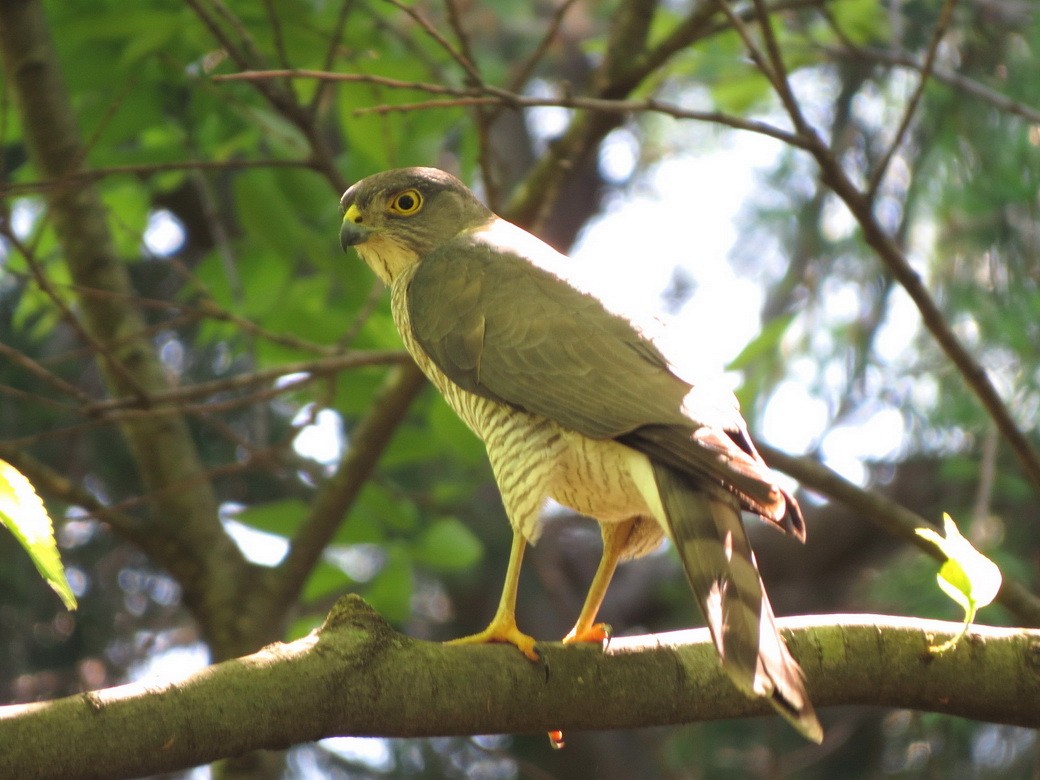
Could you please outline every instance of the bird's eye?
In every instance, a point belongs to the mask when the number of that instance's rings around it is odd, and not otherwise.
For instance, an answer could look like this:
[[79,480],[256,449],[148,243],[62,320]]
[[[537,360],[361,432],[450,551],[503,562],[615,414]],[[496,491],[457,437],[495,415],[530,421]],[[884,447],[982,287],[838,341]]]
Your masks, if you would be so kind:
[[408,216],[417,212],[423,206],[423,198],[420,192],[414,189],[409,189],[396,194],[391,200],[389,206],[389,211],[395,214],[403,216]]

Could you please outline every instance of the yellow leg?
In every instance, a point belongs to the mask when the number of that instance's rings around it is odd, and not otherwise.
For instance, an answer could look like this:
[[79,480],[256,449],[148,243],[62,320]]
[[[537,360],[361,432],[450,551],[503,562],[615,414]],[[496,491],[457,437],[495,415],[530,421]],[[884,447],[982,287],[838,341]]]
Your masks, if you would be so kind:
[[609,638],[611,628],[605,623],[594,623],[619,560],[638,519],[634,518],[621,523],[601,524],[603,540],[603,550],[600,562],[588,592],[585,602],[575,625],[563,640],[564,643],[579,642],[601,642]]
[[[604,623],[594,623],[618,563],[638,519],[638,517],[621,523],[602,523],[603,552],[595,575],[588,591],[586,599],[575,625],[563,640],[564,643],[581,642],[602,642],[610,637],[610,626]],[[555,729],[548,732],[549,744],[555,749],[562,749],[565,745],[563,731]]]
[[512,644],[533,662],[541,659],[535,648],[535,639],[519,631],[515,618],[515,609],[520,570],[527,541],[515,530],[504,584],[498,608],[491,622],[486,629],[478,633],[450,641],[446,644],[476,644],[498,642]]

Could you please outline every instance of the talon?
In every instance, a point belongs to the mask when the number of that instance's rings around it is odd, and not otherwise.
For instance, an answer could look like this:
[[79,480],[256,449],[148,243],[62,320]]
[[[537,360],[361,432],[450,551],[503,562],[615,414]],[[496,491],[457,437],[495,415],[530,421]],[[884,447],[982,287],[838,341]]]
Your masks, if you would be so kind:
[[479,633],[452,640],[445,643],[451,645],[501,643],[512,644],[531,661],[536,662],[541,660],[541,656],[535,647],[535,639],[521,632],[512,621],[496,620],[495,620],[485,629]]
[[563,640],[564,643],[584,642],[593,643],[608,643],[612,635],[612,629],[610,625],[606,623],[599,623],[580,629],[576,625]]

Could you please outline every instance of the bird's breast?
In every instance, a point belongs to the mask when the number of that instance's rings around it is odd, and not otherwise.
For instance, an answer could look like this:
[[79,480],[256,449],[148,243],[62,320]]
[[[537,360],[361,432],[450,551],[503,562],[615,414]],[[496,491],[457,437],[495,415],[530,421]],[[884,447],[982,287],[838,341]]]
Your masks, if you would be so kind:
[[[407,271],[391,287],[391,311],[405,346],[420,368],[464,422],[485,444],[503,500],[512,521],[530,541],[538,537],[540,508],[547,497],[578,512],[604,522],[620,522],[636,516],[655,517],[660,513],[648,502],[645,481],[652,478],[644,455],[612,439],[592,439],[548,419],[470,392],[459,386],[436,365],[415,338],[408,314],[407,283],[411,272]],[[647,542],[629,554],[641,554],[653,548],[660,539],[661,533],[645,534]]]

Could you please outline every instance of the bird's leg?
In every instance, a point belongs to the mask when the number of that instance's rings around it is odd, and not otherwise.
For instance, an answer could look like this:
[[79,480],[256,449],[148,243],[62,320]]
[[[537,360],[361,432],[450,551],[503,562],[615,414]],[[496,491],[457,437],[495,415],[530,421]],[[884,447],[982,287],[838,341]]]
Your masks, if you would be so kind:
[[604,623],[594,623],[621,555],[639,518],[634,518],[620,523],[602,523],[603,552],[596,573],[590,586],[585,602],[575,625],[563,640],[564,643],[581,642],[602,642],[610,637],[610,626]]
[[446,644],[475,644],[499,642],[512,644],[533,662],[541,659],[535,648],[535,639],[519,631],[515,618],[515,609],[520,570],[527,540],[515,530],[504,584],[498,608],[490,624],[481,632],[450,641]]
[[[639,518],[633,518],[621,523],[601,523],[601,529],[603,544],[603,552],[595,575],[589,588],[585,602],[575,625],[563,640],[564,643],[583,642],[594,642],[599,643],[609,639],[611,627],[604,623],[594,623],[621,555]],[[564,736],[561,730],[555,729],[548,732],[549,744],[555,749],[562,749],[564,745]]]

